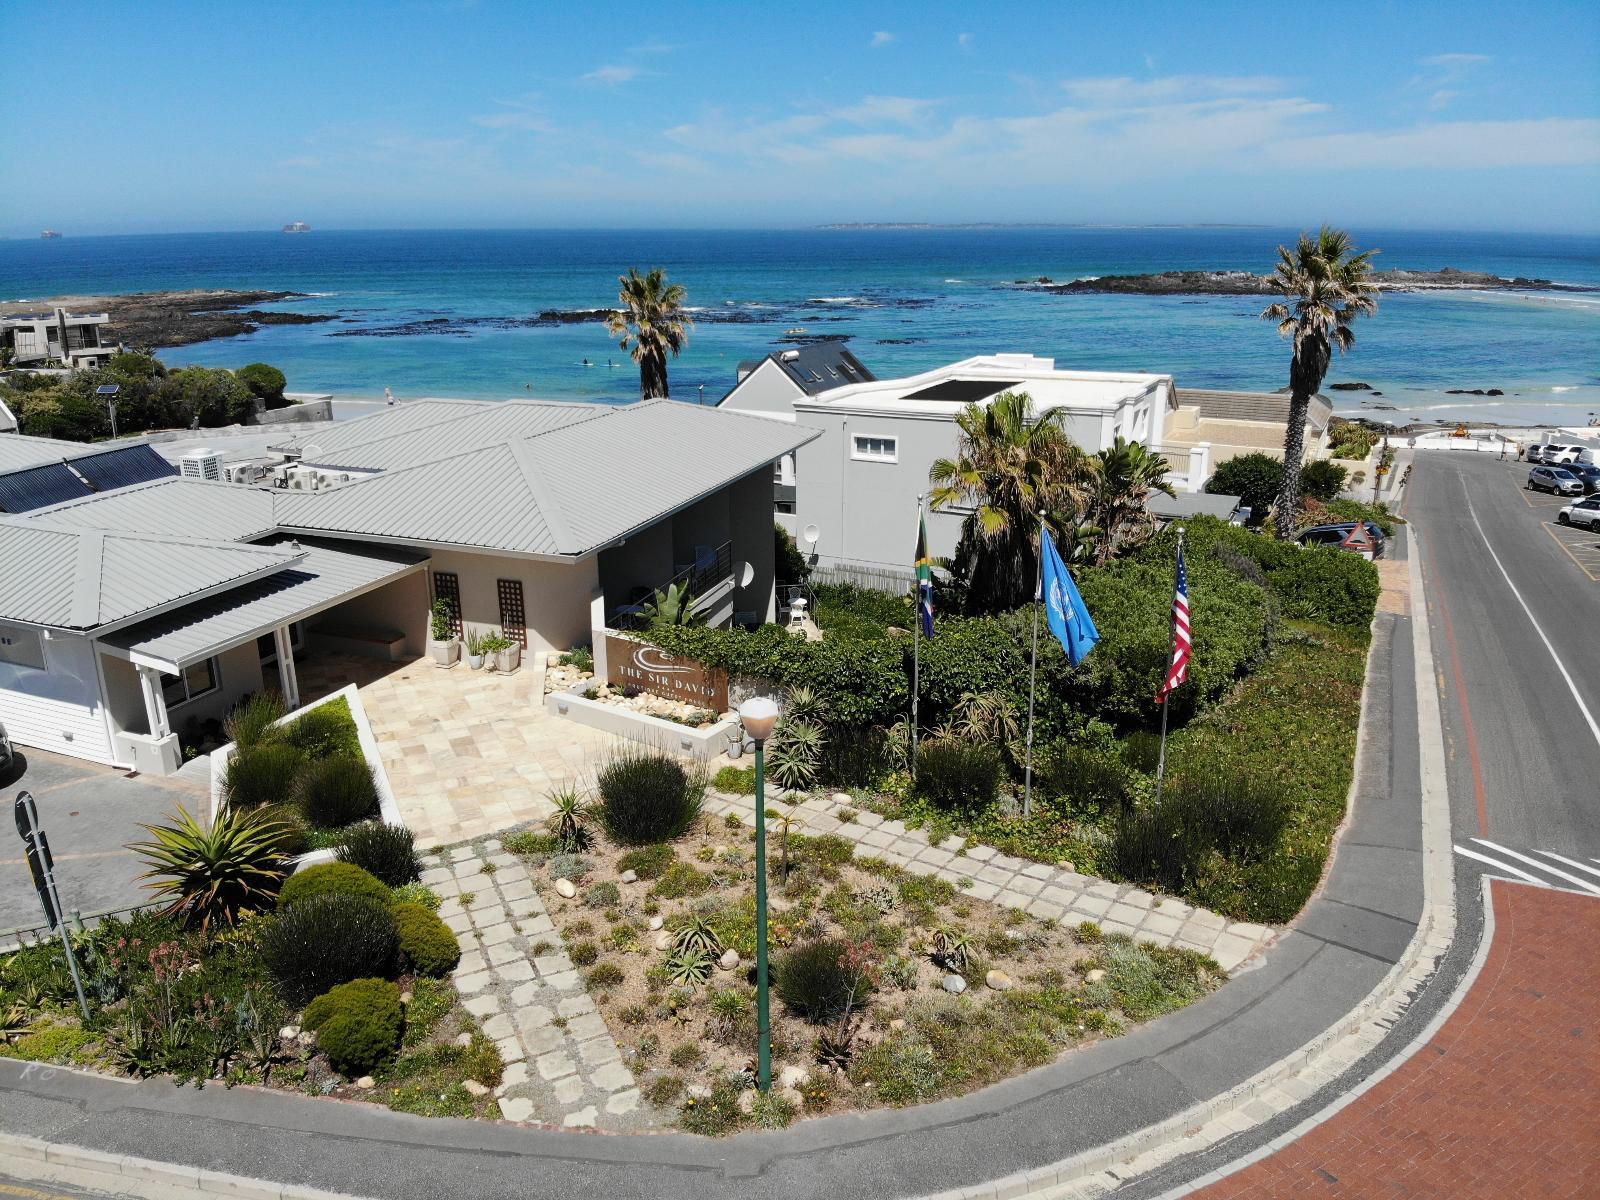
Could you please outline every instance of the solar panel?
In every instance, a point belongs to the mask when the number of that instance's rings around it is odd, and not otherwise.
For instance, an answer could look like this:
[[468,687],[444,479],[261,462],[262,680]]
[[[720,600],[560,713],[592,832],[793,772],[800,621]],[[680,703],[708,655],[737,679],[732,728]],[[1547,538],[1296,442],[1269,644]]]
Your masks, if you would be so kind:
[[57,462],[0,475],[0,512],[21,513],[93,494],[90,488],[64,464]]
[[1017,382],[959,379],[953,379],[940,382],[905,396],[909,400],[950,401],[966,404],[980,400],[1017,386]]
[[163,458],[150,445],[142,444],[71,459],[71,467],[86,479],[97,492],[179,475],[177,468]]

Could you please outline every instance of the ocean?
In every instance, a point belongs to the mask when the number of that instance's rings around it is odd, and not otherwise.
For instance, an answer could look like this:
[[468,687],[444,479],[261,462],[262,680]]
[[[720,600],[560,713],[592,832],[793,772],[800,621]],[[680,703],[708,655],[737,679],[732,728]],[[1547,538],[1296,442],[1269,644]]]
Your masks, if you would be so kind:
[[[1294,229],[1228,228],[805,229],[774,231],[329,231],[0,240],[0,299],[189,288],[271,289],[310,293],[280,307],[336,315],[323,324],[264,327],[255,334],[161,351],[167,363],[230,366],[265,360],[285,370],[293,390],[372,398],[391,387],[396,395],[625,401],[637,396],[637,371],[598,323],[537,327],[517,323],[544,310],[593,308],[615,303],[616,277],[630,266],[663,268],[686,288],[697,323],[684,354],[670,365],[674,397],[712,402],[732,387],[738,362],[760,358],[794,337],[839,336],[880,377],[912,373],[976,354],[1018,350],[1055,358],[1062,368],[1167,372],[1182,386],[1275,390],[1287,383],[1289,348],[1259,316],[1262,298],[1050,294],[1017,281],[1209,268],[1267,271]],[[1385,295],[1376,318],[1357,323],[1354,352],[1337,357],[1327,383],[1361,380],[1383,393],[1333,392],[1339,411],[1388,419],[1582,425],[1600,410],[1600,293],[1464,291]],[[1380,247],[1380,268],[1461,269],[1600,287],[1600,237],[1354,229],[1358,245]],[[1491,389],[1504,396],[1450,395],[1449,389]]]

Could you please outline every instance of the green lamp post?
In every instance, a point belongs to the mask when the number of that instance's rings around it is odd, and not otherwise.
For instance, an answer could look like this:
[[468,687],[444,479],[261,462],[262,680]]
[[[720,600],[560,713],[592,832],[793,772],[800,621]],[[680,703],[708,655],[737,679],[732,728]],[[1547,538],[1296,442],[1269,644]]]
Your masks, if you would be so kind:
[[764,790],[764,743],[774,730],[779,717],[779,707],[771,697],[756,696],[747,700],[737,709],[742,725],[755,743],[756,870],[756,950],[758,1042],[758,1087],[763,1092],[770,1092],[771,1076],[769,978],[767,940],[767,904],[766,827]]

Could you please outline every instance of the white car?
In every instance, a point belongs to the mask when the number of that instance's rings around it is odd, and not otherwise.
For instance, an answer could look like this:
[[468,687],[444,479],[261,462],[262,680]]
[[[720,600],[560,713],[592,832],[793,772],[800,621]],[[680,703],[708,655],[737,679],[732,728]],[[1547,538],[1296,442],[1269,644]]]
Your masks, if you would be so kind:
[[1600,492],[1562,508],[1557,515],[1557,520],[1560,524],[1586,527],[1592,529],[1600,529]]
[[0,722],[0,778],[4,777],[9,771],[13,763],[14,755],[12,746],[5,729],[4,725]]

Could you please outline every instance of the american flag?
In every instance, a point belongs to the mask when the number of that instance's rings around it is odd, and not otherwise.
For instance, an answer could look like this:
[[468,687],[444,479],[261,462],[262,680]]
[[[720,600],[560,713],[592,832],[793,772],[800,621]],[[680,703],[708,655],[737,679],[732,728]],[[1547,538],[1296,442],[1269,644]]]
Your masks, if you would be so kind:
[[1172,692],[1186,681],[1192,650],[1187,574],[1181,542],[1177,550],[1176,584],[1173,606],[1173,648],[1171,661],[1166,677],[1156,697],[1158,704],[1164,703]]

